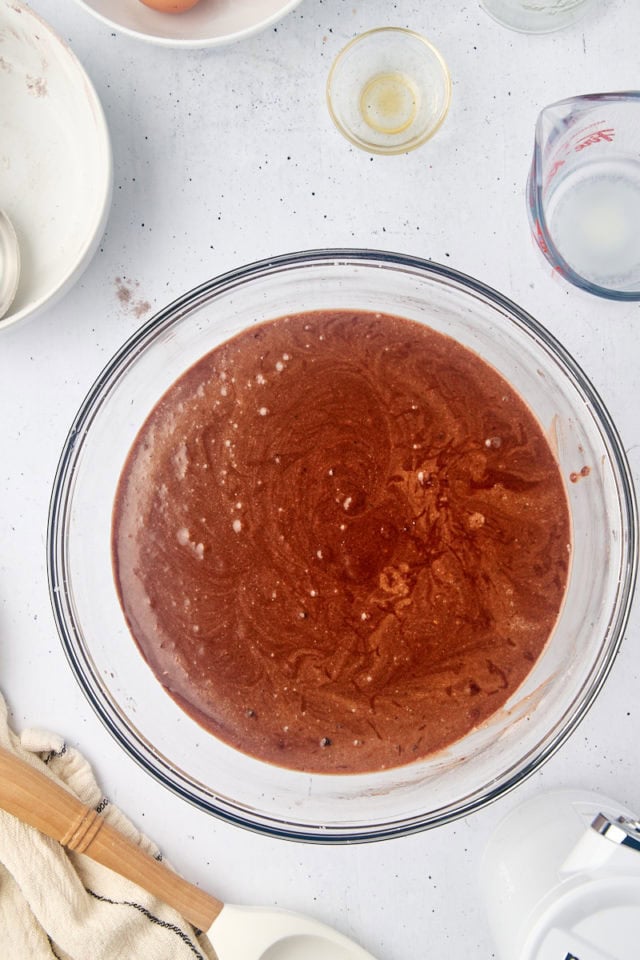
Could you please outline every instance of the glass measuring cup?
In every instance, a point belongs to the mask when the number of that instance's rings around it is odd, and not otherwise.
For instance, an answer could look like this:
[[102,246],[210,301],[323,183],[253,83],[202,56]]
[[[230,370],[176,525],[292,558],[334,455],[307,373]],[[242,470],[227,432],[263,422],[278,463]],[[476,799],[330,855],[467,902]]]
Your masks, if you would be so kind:
[[539,115],[536,127],[534,154],[527,187],[529,217],[536,242],[546,258],[565,279],[593,294],[615,300],[640,300],[640,91],[586,95],[562,100],[545,108]]
[[480,0],[481,6],[492,18],[502,25],[521,32],[530,33],[545,33],[554,31],[570,25],[580,19],[594,0]]

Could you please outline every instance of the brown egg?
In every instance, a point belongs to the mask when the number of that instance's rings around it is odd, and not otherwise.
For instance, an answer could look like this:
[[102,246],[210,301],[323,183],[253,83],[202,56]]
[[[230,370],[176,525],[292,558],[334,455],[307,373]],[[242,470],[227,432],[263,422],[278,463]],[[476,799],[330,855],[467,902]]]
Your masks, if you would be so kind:
[[195,6],[200,0],[141,0],[145,5],[153,9],[164,13],[177,14],[185,12]]

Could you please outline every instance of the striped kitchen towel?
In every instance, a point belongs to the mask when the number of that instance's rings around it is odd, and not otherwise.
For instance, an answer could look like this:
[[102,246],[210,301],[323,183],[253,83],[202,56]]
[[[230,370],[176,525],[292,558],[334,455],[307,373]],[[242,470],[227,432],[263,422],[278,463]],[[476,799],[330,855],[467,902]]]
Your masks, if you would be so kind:
[[[80,854],[68,850],[0,809],[0,957],[4,960],[172,960],[216,960],[207,938],[201,938],[183,918],[140,888]],[[26,730],[19,737],[9,728],[6,703],[0,694],[0,744],[25,759],[30,758],[51,778],[66,785],[85,803],[101,811],[104,817],[151,855],[160,859],[160,853],[151,841],[139,833],[120,811],[103,797],[87,761],[74,749],[66,746],[58,735],[38,730]]]

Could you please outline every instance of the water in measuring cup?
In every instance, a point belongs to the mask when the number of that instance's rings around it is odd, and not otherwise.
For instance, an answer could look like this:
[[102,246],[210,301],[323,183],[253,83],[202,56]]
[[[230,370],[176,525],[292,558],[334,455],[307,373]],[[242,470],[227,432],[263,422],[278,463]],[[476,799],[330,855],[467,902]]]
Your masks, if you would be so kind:
[[576,273],[586,280],[604,287],[622,290],[637,289],[640,284],[640,163],[632,160],[605,161],[590,162],[559,181],[545,204],[548,230],[559,252]]

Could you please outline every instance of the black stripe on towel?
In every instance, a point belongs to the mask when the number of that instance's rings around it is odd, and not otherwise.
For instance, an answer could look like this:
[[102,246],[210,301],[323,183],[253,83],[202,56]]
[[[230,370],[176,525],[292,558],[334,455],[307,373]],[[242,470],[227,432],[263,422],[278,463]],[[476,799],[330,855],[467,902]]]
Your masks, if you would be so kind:
[[163,920],[155,916],[146,908],[142,905],[135,902],[127,901],[115,901],[98,894],[87,888],[87,892],[98,901],[104,902],[113,905],[123,905],[135,908],[141,913],[151,922],[174,933],[187,945],[198,960],[207,960],[199,950],[183,930],[176,925]]
[[59,955],[56,951],[54,947],[53,943],[50,937],[48,936],[47,938],[51,952],[55,960],[61,960],[60,956]]
[[42,757],[44,763],[49,764],[52,759],[60,757],[64,755],[67,751],[67,746],[64,742],[61,749],[57,751],[56,750],[52,750]]

